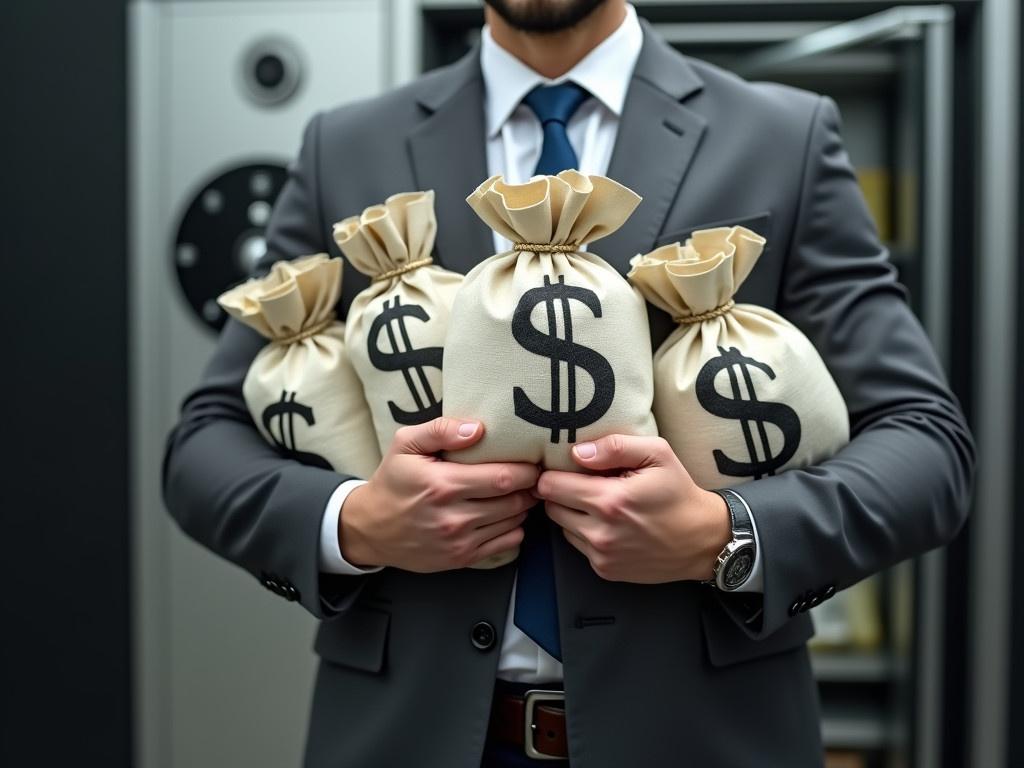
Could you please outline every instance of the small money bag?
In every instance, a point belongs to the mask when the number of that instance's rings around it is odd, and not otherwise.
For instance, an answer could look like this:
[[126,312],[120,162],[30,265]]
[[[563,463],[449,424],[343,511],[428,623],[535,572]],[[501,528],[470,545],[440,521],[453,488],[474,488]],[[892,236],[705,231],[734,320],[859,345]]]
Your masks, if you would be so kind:
[[243,384],[243,397],[262,436],[282,453],[301,462],[364,478],[369,477],[381,460],[362,388],[349,359],[344,341],[345,325],[335,319],[334,310],[341,292],[342,260],[320,254],[275,263],[266,277],[249,280],[219,296],[218,303],[229,314],[270,340],[254,358]]
[[582,471],[569,454],[573,444],[613,434],[656,435],[651,408],[653,394],[651,350],[645,303],[622,276],[599,256],[581,247],[613,232],[623,224],[641,200],[634,192],[608,178],[567,170],[555,176],[539,176],[524,184],[507,184],[499,175],[484,181],[466,200],[487,225],[514,243],[514,250],[487,258],[468,273],[453,306],[445,350],[444,414],[483,422],[487,431],[480,442],[447,458],[461,462],[519,461],[540,464],[552,469]]
[[707,490],[730,486],[821,461],[832,456],[849,441],[848,411],[842,396],[819,354],[804,334],[773,311],[755,305],[734,303],[733,296],[752,270],[767,241],[743,226],[696,231],[685,244],[674,243],[633,258],[628,278],[651,303],[673,316],[679,326],[663,343],[654,356],[654,411],[660,431],[697,484]]
[[381,454],[386,452],[400,426],[424,423],[441,415],[443,346],[449,320],[449,309],[463,276],[432,264],[431,254],[436,233],[433,191],[401,193],[391,196],[384,203],[368,207],[358,216],[349,217],[334,225],[334,240],[353,267],[371,278],[372,284],[355,297],[348,312],[345,342],[369,404]]

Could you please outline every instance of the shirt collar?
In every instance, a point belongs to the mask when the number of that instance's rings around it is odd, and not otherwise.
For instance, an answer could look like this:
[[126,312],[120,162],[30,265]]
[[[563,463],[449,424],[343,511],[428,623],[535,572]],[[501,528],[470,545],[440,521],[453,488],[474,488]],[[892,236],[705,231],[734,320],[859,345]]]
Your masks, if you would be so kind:
[[526,95],[537,85],[549,85],[572,81],[586,89],[617,117],[621,115],[631,77],[643,43],[643,33],[632,4],[627,4],[625,18],[618,28],[564,75],[552,80],[542,76],[495,42],[487,25],[483,27],[481,45],[481,67],[485,86],[486,98],[485,102],[488,138],[496,135]]

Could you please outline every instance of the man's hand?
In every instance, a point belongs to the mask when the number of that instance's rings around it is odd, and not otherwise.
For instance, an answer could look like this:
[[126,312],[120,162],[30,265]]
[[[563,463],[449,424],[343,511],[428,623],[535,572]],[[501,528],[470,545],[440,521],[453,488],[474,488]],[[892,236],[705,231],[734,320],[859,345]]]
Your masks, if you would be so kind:
[[485,431],[480,423],[439,418],[425,424],[400,428],[377,470],[367,483],[352,491],[344,503],[339,523],[339,541],[344,559],[359,566],[391,566],[417,572],[431,572],[461,568],[520,545],[524,534],[521,524],[536,501],[532,493],[540,471],[533,464],[503,463],[468,465],[445,461],[435,455],[442,451],[457,451],[477,443]]
[[594,442],[575,445],[572,458],[581,466],[602,474],[592,475],[550,470],[541,474],[536,491],[545,501],[548,516],[562,528],[567,540],[587,557],[596,573],[606,580],[642,583],[658,583],[681,580],[701,580],[711,578],[715,560],[732,535],[728,506],[718,494],[698,488],[663,438],[613,435]]

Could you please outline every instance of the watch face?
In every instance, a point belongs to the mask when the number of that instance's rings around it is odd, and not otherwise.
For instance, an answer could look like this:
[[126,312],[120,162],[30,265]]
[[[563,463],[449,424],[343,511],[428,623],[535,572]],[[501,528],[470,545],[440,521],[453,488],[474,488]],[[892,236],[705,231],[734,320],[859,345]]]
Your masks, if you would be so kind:
[[726,589],[734,589],[742,585],[750,575],[754,561],[753,546],[746,546],[733,553],[726,565],[722,581]]

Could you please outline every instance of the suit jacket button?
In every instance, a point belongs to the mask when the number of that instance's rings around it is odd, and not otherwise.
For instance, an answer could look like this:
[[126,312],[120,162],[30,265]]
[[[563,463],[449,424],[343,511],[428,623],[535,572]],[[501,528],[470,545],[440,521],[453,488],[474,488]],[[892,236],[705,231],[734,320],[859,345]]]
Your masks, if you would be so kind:
[[836,588],[834,584],[830,584],[825,587],[823,594],[823,599],[828,599],[835,595],[836,591]]
[[814,593],[807,602],[808,602],[809,607],[813,608],[818,605],[822,602],[824,598],[822,593]]
[[791,617],[795,616],[800,611],[800,607],[802,602],[799,598],[789,606],[788,612]]
[[471,640],[474,647],[481,651],[486,651],[492,648],[496,641],[496,634],[494,626],[490,623],[486,621],[479,621],[473,627],[471,631]]

